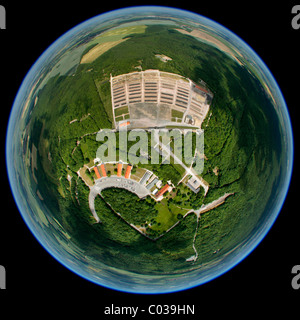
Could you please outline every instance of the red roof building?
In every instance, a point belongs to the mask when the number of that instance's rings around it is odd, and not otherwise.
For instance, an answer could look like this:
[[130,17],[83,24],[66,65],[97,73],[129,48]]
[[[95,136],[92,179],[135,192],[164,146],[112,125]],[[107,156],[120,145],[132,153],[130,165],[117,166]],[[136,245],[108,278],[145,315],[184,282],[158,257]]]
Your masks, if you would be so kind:
[[119,176],[120,177],[122,173],[122,163],[118,163],[117,170],[117,176]]
[[105,177],[107,176],[104,164],[102,164],[100,165],[102,176]]
[[97,178],[98,179],[102,178],[101,177],[99,172],[97,166],[96,166],[93,168],[96,174]]
[[127,180],[130,176],[131,171],[132,169],[132,165],[130,164],[128,164],[125,172],[125,177]]
[[158,198],[164,194],[164,193],[168,191],[169,187],[169,184],[167,184],[163,187],[155,194],[156,198]]
[[120,122],[119,127],[124,127],[130,125],[130,121],[128,121],[126,122],[121,123]]

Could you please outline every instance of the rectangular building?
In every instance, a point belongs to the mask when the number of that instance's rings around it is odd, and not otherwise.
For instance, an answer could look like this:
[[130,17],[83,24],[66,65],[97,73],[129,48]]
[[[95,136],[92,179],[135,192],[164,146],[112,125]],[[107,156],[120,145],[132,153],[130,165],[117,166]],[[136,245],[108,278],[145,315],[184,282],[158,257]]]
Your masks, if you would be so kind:
[[170,187],[169,184],[167,184],[163,187],[155,194],[156,198],[160,198],[158,197],[163,196],[164,193],[168,191],[169,187]]
[[122,173],[122,167],[123,167],[122,163],[118,163],[117,170],[117,176],[119,176],[120,177]]
[[146,187],[148,190],[152,190],[150,189],[159,181],[158,178],[154,178],[151,182],[150,181]]
[[126,121],[128,122],[123,122],[119,124],[119,127],[126,127],[130,125],[130,121]]
[[125,172],[125,177],[127,180],[130,176],[132,168],[132,165],[130,164],[128,164]]
[[105,177],[107,176],[106,171],[104,164],[102,164],[100,165],[102,176]]
[[145,185],[148,180],[152,174],[152,172],[148,171],[143,175],[143,176],[139,183],[143,185]]
[[95,173],[97,177],[97,179],[100,179],[101,177],[99,172],[97,166],[96,166],[93,168]]

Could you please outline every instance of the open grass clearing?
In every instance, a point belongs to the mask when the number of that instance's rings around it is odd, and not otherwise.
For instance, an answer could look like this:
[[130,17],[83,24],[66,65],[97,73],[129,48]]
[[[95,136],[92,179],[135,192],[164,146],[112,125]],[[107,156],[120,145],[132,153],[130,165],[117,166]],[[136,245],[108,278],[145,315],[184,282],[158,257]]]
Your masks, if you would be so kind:
[[139,182],[146,172],[146,169],[140,168],[138,168],[134,169],[136,168],[132,169],[131,175],[130,178]]
[[155,204],[155,208],[158,210],[158,214],[156,218],[157,223],[151,227],[154,230],[160,230],[165,231],[169,229],[171,227],[178,221],[177,216],[178,213],[173,213],[175,212],[169,210],[168,203],[168,201],[165,197],[163,200]]
[[115,120],[116,122],[124,120],[123,116],[119,116],[115,118]]
[[126,107],[115,108],[114,110],[115,114],[116,117],[124,114],[128,114],[129,113],[128,106],[124,106]]
[[171,111],[172,117],[182,119],[184,113],[180,111],[173,109]]
[[79,172],[80,175],[84,181],[88,186],[92,186],[94,183],[91,177],[91,176],[88,175],[86,171],[87,169],[88,168],[84,167],[80,169]]

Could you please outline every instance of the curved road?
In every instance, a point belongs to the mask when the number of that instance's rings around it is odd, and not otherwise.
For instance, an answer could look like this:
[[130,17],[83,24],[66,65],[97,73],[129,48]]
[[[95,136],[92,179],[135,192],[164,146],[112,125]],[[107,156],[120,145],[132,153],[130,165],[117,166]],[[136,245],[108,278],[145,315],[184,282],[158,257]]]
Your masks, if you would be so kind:
[[150,194],[150,191],[145,187],[139,183],[134,180],[116,176],[109,177],[103,177],[96,180],[94,186],[90,187],[89,200],[89,206],[92,213],[97,223],[102,222],[98,216],[96,211],[94,202],[97,195],[101,193],[102,190],[109,188],[120,188],[125,189],[131,192],[136,194],[139,198],[143,198]]

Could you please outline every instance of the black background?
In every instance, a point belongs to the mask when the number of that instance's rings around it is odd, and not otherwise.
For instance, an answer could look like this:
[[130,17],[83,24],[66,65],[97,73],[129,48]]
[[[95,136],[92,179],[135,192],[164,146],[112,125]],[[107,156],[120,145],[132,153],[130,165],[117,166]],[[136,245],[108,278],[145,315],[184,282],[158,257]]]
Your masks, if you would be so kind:
[[[104,306],[117,305],[146,307],[150,304],[195,304],[197,312],[194,318],[199,319],[207,314],[213,317],[239,314],[243,317],[248,315],[260,316],[262,311],[266,313],[284,311],[287,319],[287,314],[296,311],[300,300],[300,290],[294,290],[291,286],[292,275],[291,270],[293,266],[300,263],[300,229],[298,185],[299,172],[298,163],[299,128],[298,117],[300,82],[300,63],[298,62],[300,50],[300,30],[294,30],[291,26],[291,10],[297,1],[285,1],[264,3],[256,1],[236,3],[230,0],[221,2],[191,1],[126,1],[119,3],[96,1],[81,1],[21,2],[0,0],[0,4],[6,8],[7,24],[6,30],[0,30],[0,78],[1,142],[0,247],[0,264],[6,268],[7,276],[7,290],[0,290],[0,309],[9,308],[11,314],[21,311],[23,315],[33,313],[37,306],[43,306],[46,315],[51,313],[55,314],[85,311],[85,316],[104,317]],[[33,236],[21,218],[10,190],[5,167],[5,142],[6,130],[10,112],[15,96],[23,80],[30,68],[42,53],[60,36],[76,25],[94,16],[110,10],[133,5],[164,5],[176,7],[199,13],[219,23],[235,33],[253,48],[266,64],[274,76],[282,92],[288,107],[293,127],[295,151],[293,173],[289,191],[281,212],[271,230],[257,248],[237,266],[218,278],[199,287],[176,293],[160,295],[142,295],[128,294],[101,287],[81,278],[64,267],[47,253]],[[145,317],[136,318],[154,319],[159,316]],[[119,315],[118,319],[126,318]]]

